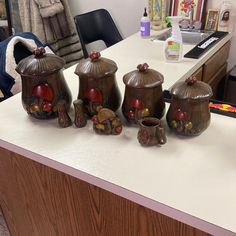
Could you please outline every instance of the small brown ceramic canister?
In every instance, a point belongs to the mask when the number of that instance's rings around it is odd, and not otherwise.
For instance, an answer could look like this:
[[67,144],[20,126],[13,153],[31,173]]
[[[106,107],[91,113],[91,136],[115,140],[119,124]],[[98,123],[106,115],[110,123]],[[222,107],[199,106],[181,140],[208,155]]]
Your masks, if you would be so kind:
[[172,96],[171,102],[166,118],[167,118],[167,122],[170,128],[175,131],[179,134],[189,136],[193,136],[201,134],[210,124],[210,118],[209,99],[212,95],[212,90],[210,86],[202,81],[198,81],[195,77],[191,77],[185,81],[181,81],[174,84],[170,92]]
[[69,89],[64,78],[63,73],[61,69],[64,67],[65,63],[63,59],[55,55],[50,53],[45,53],[45,48],[38,48],[34,50],[33,55],[32,55],[20,61],[16,69],[17,72],[21,75],[22,83],[22,103],[24,108],[28,114],[38,119],[48,119],[53,118],[58,116],[57,104],[60,100],[64,100],[66,109],[69,110],[71,103],[71,94]]
[[123,81],[126,85],[125,90],[124,100],[122,106],[122,110],[123,114],[128,121],[132,123],[138,123],[138,120],[142,119],[142,118],[151,116],[156,117],[160,119],[164,113],[165,106],[162,89],[162,84],[164,80],[163,75],[156,71],[147,67],[149,67],[147,63],[137,65],[137,69],[123,76]]
[[79,63],[76,68],[75,72],[79,77],[79,88],[78,99],[82,99],[84,103],[85,111],[90,117],[97,114],[97,108],[102,106],[102,107],[111,109],[111,110],[115,111],[119,108],[121,100],[120,93],[116,81],[115,73],[118,69],[116,64],[114,61],[101,57],[100,52],[91,52],[89,58]]

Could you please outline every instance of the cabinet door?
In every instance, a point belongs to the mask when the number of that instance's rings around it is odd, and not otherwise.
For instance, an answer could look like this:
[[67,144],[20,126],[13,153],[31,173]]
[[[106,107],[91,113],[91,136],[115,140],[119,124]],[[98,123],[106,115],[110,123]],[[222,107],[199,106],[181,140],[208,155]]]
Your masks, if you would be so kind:
[[227,63],[225,63],[211,79],[208,83],[211,87],[213,92],[213,94],[212,98],[214,99],[221,100],[223,99],[225,83],[226,76],[227,70]]
[[208,83],[210,80],[212,83],[212,78],[218,73],[220,68],[225,64],[228,58],[230,47],[230,42],[228,42],[216,53],[204,64],[203,77],[203,81]]

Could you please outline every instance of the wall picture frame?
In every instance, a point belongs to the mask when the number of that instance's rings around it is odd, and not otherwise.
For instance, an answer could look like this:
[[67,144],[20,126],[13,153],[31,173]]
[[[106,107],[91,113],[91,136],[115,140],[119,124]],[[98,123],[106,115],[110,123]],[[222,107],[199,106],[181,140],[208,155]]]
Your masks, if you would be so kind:
[[6,7],[5,0],[0,0],[0,21],[4,21],[7,20],[7,16]]
[[182,16],[184,20],[185,19],[189,20],[190,18],[189,10],[191,6],[193,7],[194,11],[193,20],[196,21],[201,21],[203,16],[203,13],[205,9],[206,5],[206,0],[176,0],[172,2],[173,7],[172,5],[173,10],[172,15],[175,16]]
[[217,30],[219,18],[219,14],[220,14],[219,10],[215,9],[209,9],[207,13],[207,16],[205,24],[205,30],[207,30],[212,31]]

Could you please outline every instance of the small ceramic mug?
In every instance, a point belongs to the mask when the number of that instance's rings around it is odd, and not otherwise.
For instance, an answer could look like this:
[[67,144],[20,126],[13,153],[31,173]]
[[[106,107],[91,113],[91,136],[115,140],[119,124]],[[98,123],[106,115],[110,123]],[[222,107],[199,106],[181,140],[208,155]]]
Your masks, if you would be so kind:
[[144,146],[151,146],[161,144],[159,145],[165,144],[167,140],[166,139],[165,130],[161,123],[159,119],[154,117],[147,117],[145,118],[140,120],[139,123],[140,128],[139,129],[137,137],[140,144]]

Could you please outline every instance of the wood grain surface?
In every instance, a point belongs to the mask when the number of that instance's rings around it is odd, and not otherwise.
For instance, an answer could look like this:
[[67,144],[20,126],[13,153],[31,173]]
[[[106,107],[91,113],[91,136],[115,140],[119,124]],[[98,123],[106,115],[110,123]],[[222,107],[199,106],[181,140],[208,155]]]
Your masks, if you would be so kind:
[[62,235],[69,236],[171,236],[210,236],[208,234],[156,212],[90,184],[38,163],[4,149],[0,147],[0,203],[12,236],[58,236]]

